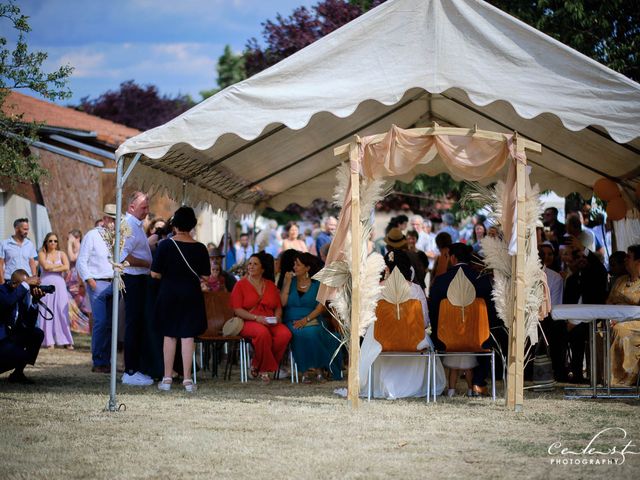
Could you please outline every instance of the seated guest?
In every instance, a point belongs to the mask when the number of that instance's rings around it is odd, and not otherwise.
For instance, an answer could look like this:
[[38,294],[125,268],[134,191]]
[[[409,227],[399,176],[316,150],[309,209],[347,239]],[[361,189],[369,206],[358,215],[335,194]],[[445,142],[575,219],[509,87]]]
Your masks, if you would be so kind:
[[193,208],[182,206],[174,213],[173,222],[176,232],[172,238],[161,242],[158,246],[156,255],[151,266],[151,277],[161,281],[155,306],[155,317],[163,336],[164,376],[158,387],[161,391],[171,390],[173,370],[177,339],[180,339],[183,371],[183,385],[186,392],[191,393],[196,389],[192,380],[191,363],[194,346],[194,338],[204,332],[207,327],[207,320],[204,300],[200,285],[202,278],[208,276],[211,270],[206,246],[194,240],[189,232],[198,224]]
[[436,245],[440,253],[436,258],[434,264],[431,279],[432,286],[437,277],[443,274],[448,270],[449,264],[449,248],[452,243],[452,239],[449,233],[445,232],[441,232],[437,234],[435,239]]
[[276,372],[292,335],[290,331],[282,322],[282,308],[279,292],[273,280],[274,261],[272,256],[263,252],[251,256],[247,264],[247,275],[237,282],[231,294],[231,305],[236,315],[244,320],[244,326],[240,333],[242,337],[250,339],[254,349],[254,356],[252,360],[251,375],[254,379],[259,376],[264,384],[271,382],[270,375]]
[[426,275],[426,268],[428,265],[428,261],[423,252],[419,252],[424,257],[424,261],[418,254],[418,252],[408,250],[408,242],[406,237],[398,227],[394,227],[389,230],[384,240],[387,246],[387,252],[402,250],[409,259],[412,267],[413,267],[413,275],[411,280],[418,284],[421,288],[425,288],[424,282]]
[[279,291],[282,291],[287,273],[293,273],[295,260],[298,258],[300,252],[294,249],[290,249],[282,251],[278,258],[279,264],[277,279],[276,284]]
[[299,232],[299,228],[296,222],[289,222],[285,228],[286,237],[283,241],[282,248],[284,250],[292,249],[296,250],[300,252],[306,252],[308,251],[306,243],[304,240],[298,238]]
[[[541,326],[549,343],[549,352],[551,360],[554,377],[557,381],[566,381],[566,369],[565,365],[567,338],[565,321],[554,321],[550,316],[541,321]],[[563,303],[563,298],[564,282],[563,277],[552,268],[555,261],[553,247],[548,241],[538,247],[539,256],[546,276],[552,306],[558,305]]]
[[[476,291],[476,297],[484,299],[487,307],[490,328],[495,329],[502,324],[497,317],[491,296],[492,288],[490,276],[486,275],[479,275],[469,264],[471,260],[472,248],[462,243],[454,243],[448,248],[449,268],[444,274],[436,277],[430,291],[429,302],[429,316],[431,321],[432,331],[431,337],[437,349],[444,349],[444,345],[438,338],[438,320],[441,301],[447,298],[447,291],[458,270],[462,268],[466,277],[471,281]],[[486,379],[488,375],[490,360],[486,357],[478,357],[478,364],[473,371],[474,375],[472,387],[472,394],[487,394]],[[493,343],[493,338],[488,341]]]
[[622,276],[627,274],[626,265],[626,261],[627,253],[623,251],[615,251],[609,258],[609,291],[611,291],[617,280]]
[[[565,245],[563,253],[563,258],[570,272],[565,278],[563,297],[563,304],[602,304],[606,301],[607,279],[607,272],[597,256],[591,251],[583,247],[576,248],[572,245]],[[582,383],[586,382],[583,376],[583,365],[586,343],[588,336],[589,327],[587,323],[577,323],[569,320],[567,324],[568,338],[572,354],[570,368],[573,383]]]
[[288,327],[292,334],[292,342],[291,346],[294,358],[299,370],[303,372],[302,383],[309,383],[314,378],[320,381],[324,379],[322,370],[330,370],[333,380],[341,379],[342,357],[338,355],[331,361],[340,343],[327,329],[327,323],[324,317],[325,307],[316,300],[320,283],[310,278],[320,270],[319,258],[309,253],[299,253],[294,261],[293,272],[286,272],[283,287],[281,293],[281,299],[284,310],[283,323]]
[[209,253],[211,265],[215,264],[219,270],[220,274],[224,281],[224,286],[226,291],[231,292],[237,281],[234,275],[228,272],[223,270],[222,266],[222,262],[225,257],[223,254],[221,249],[215,247]]
[[472,246],[474,253],[479,253],[482,247],[481,245],[481,241],[487,234],[487,229],[483,223],[475,223],[472,236]]
[[[380,337],[383,333],[376,329],[377,322],[370,326],[366,333],[362,344],[360,372],[361,386],[360,395],[366,395],[368,386],[366,382],[369,366],[375,363],[372,374],[373,389],[373,397],[378,398],[394,399],[412,397],[423,397],[427,395],[426,372],[427,366],[424,358],[414,357],[379,357],[384,340]],[[401,250],[392,250],[385,255],[385,283],[396,268],[407,283],[410,290],[409,299],[419,301],[421,307],[420,318],[424,330],[420,337],[416,340],[415,351],[421,350],[428,347],[434,347],[426,330],[429,325],[429,314],[424,290],[416,283],[411,281],[412,273],[412,266],[407,253]],[[440,359],[436,359],[436,381],[435,390],[439,394],[444,390],[445,382],[444,371]],[[403,317],[403,328],[411,326],[411,319]],[[379,307],[376,313],[380,321],[381,311]],[[393,319],[395,323],[395,308],[393,308]]]
[[[640,319],[619,323],[611,322],[613,326],[612,331],[613,335],[611,349],[611,361],[612,383],[630,386],[636,384],[640,365]],[[640,305],[640,245],[629,246],[625,262],[627,267],[628,275],[621,276],[616,282],[607,300],[607,304],[620,305]]]
[[207,281],[201,284],[203,291],[208,292],[212,292],[227,291],[225,285],[225,279],[222,274],[221,268],[216,262],[210,261],[211,268],[211,272],[209,277]]
[[43,296],[43,292],[38,288],[34,288],[29,296],[31,288],[39,286],[40,280],[36,277],[28,277],[26,270],[18,269],[12,274],[11,279],[0,286],[0,373],[10,370],[14,370],[9,377],[9,382],[28,384],[34,383],[24,375],[24,369],[27,364],[34,365],[44,337],[44,332],[36,327],[38,316],[38,309],[33,303],[38,301]]

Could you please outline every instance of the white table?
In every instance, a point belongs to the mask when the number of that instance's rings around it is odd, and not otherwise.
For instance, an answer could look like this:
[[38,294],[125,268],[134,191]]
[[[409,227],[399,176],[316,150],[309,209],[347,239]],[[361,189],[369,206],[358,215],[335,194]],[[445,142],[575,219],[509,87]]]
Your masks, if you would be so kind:
[[[571,387],[564,390],[592,390],[592,395],[565,395],[565,398],[623,398],[630,397],[630,395],[615,394],[611,391],[622,391],[637,390],[631,387],[611,387],[610,342],[610,320],[622,322],[640,319],[640,306],[628,305],[575,304],[577,305],[558,305],[553,308],[551,315],[554,320],[570,320],[575,323],[591,323],[590,336],[590,354],[591,387]],[[596,347],[596,321],[600,319],[604,319],[606,339],[604,365],[606,374],[605,385],[602,389],[607,393],[600,393],[597,386],[595,353]],[[638,391],[631,397],[640,398]]]

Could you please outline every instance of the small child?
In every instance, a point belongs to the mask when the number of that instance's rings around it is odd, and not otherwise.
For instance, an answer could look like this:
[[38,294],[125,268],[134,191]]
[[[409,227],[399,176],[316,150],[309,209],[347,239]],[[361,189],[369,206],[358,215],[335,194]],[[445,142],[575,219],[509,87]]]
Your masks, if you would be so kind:
[[455,356],[445,356],[442,362],[444,366],[449,368],[449,373],[448,377],[449,385],[447,395],[449,397],[455,396],[456,390],[456,386],[461,370],[465,370],[465,379],[468,387],[467,396],[470,397],[473,395],[472,383],[473,375],[473,368],[478,365],[476,358],[474,356],[466,355],[457,355]]
[[224,278],[221,274],[220,266],[216,263],[212,262],[211,267],[211,274],[207,283],[207,287],[208,291],[214,292],[221,291],[225,291],[225,283]]

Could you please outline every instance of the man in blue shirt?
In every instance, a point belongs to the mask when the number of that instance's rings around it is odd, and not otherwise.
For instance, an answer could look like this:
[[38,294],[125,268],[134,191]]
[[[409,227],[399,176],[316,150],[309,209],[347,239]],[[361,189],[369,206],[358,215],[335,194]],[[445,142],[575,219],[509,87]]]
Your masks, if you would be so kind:
[[33,244],[27,237],[29,230],[29,220],[26,218],[19,218],[14,221],[15,234],[0,243],[0,283],[8,282],[12,275],[16,270],[21,269],[31,273],[32,277],[36,275],[36,264],[37,252]]
[[318,236],[316,240],[316,250],[319,258],[321,258],[320,253],[323,246],[331,242],[335,233],[337,226],[337,218],[330,216],[325,220],[324,225],[324,230]]

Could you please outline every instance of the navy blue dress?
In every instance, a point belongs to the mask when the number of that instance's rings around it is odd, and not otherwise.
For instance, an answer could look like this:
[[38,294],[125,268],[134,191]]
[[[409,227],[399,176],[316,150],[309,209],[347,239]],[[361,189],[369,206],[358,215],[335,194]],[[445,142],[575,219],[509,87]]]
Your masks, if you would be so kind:
[[191,271],[178,251],[179,248],[192,269],[200,276],[209,276],[211,270],[208,253],[204,244],[198,242],[190,243],[178,241],[175,243],[169,239],[161,241],[157,248],[157,252],[152,264],[151,270],[162,275],[155,307],[155,317],[161,332],[164,336],[178,338],[188,338],[197,336],[203,333],[207,327],[207,321],[203,294],[201,290],[199,278]]

